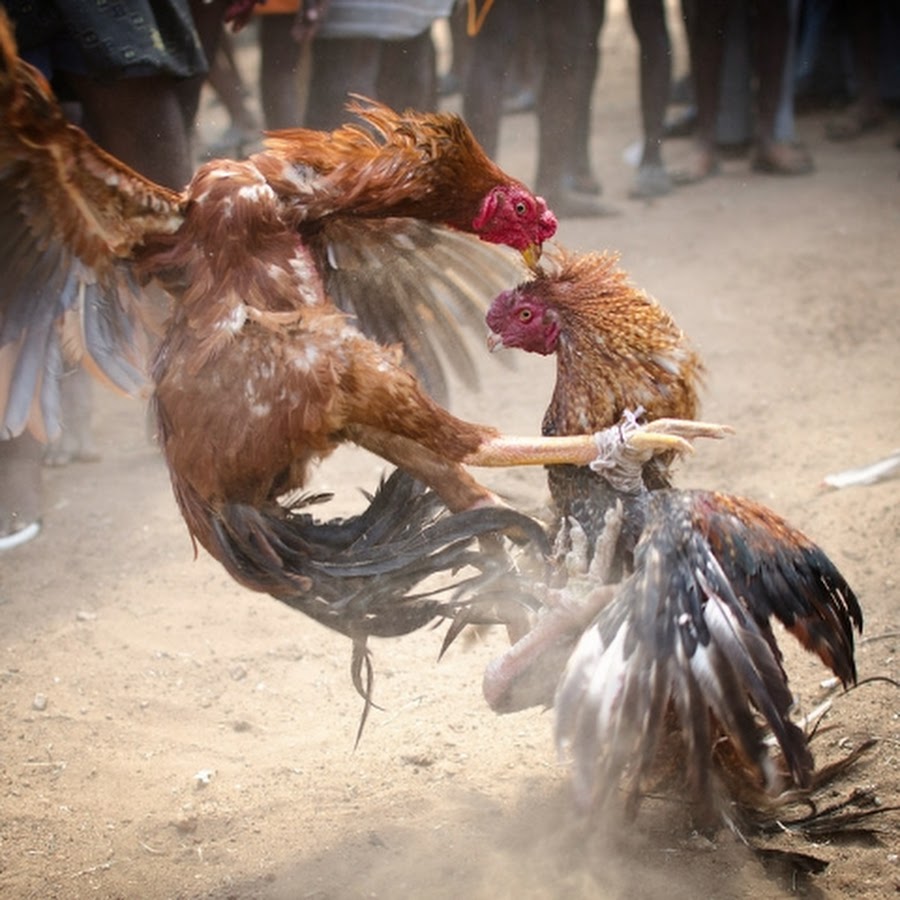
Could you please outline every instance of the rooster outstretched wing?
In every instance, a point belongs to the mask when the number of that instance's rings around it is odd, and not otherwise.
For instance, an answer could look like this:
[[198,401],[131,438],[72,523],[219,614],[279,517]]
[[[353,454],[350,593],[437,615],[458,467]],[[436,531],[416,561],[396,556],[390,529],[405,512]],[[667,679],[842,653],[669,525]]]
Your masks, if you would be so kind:
[[[366,169],[351,168],[358,177],[353,185],[336,181],[334,168],[321,168],[318,155],[330,136],[302,130],[249,161],[209,162],[180,194],[152,183],[97,147],[82,130],[67,122],[47,83],[36,69],[18,58],[9,23],[0,11],[0,107],[5,125],[0,133],[0,227],[5,237],[0,255],[0,438],[11,438],[27,428],[40,438],[55,437],[59,426],[57,383],[62,366],[79,363],[128,394],[141,394],[147,386],[149,365],[164,318],[190,285],[163,249],[198,224],[209,182],[219,177],[232,196],[208,213],[219,218],[240,207],[251,219],[233,218],[228,227],[248,232],[240,249],[251,256],[252,199],[263,182],[277,190],[282,234],[304,246],[313,265],[307,277],[318,300],[356,316],[362,330],[381,344],[401,344],[408,364],[437,398],[446,396],[446,363],[471,384],[474,370],[464,331],[481,332],[485,299],[522,276],[523,268],[497,246],[438,224],[440,210],[428,221],[371,209],[344,214],[357,200]],[[188,236],[180,244],[184,254],[225,254],[222,244]],[[260,271],[259,259],[247,258],[247,272]],[[215,280],[207,293],[211,307],[216,303]],[[488,181],[505,177],[491,165]],[[252,288],[266,294],[266,284],[255,283]],[[349,155],[357,148],[337,143]],[[290,255],[276,264],[293,264]]]
[[9,438],[28,428],[40,437],[55,436],[59,426],[57,379],[62,364],[61,347],[72,361],[83,361],[90,369],[124,391],[137,394],[145,384],[146,353],[152,348],[150,307],[127,262],[147,232],[172,233],[181,223],[180,196],[143,178],[94,145],[81,130],[67,123],[46,81],[36,69],[18,59],[6,20],[0,23],[0,101],[5,125],[0,130],[0,230],[6,237],[0,247],[0,437]]
[[378,221],[337,217],[324,222],[320,234],[312,240],[321,247],[326,293],[339,308],[355,317],[362,332],[382,345],[401,344],[405,359],[432,396],[443,402],[449,393],[444,361],[470,390],[477,387],[476,369],[467,335],[483,334],[486,299],[525,276],[525,268],[515,254],[456,230],[410,218],[389,218]]

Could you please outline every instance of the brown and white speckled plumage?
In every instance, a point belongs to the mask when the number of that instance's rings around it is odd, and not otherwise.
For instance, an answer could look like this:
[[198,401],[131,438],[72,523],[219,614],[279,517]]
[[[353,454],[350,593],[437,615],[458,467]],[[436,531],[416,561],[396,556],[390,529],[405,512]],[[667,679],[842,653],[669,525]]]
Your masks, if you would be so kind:
[[[542,201],[488,160],[457,116],[395,114],[378,104],[360,103],[354,110],[363,123],[327,134],[298,130],[272,136],[269,149],[245,161],[217,160],[204,165],[179,195],[137,176],[65,121],[49,88],[36,70],[17,58],[9,24],[0,10],[0,231],[0,438],[14,437],[26,428],[51,437],[59,421],[57,381],[64,362],[89,364],[127,393],[152,392],[172,484],[192,535],[242,583],[313,610],[340,630],[374,631],[370,607],[350,617],[341,579],[367,572],[389,598],[391,582],[401,595],[435,567],[453,571],[476,535],[516,519],[525,530],[531,525],[510,511],[474,513],[461,525],[432,529],[440,503],[409,501],[408,481],[391,479],[377,499],[379,514],[394,517],[378,524],[382,560],[374,558],[372,516],[330,526],[280,504],[281,495],[305,487],[310,464],[346,440],[365,446],[432,487],[453,511],[493,502],[492,495],[464,469],[464,463],[532,462],[533,442],[503,441],[493,428],[459,421],[429,396],[443,393],[445,362],[471,372],[463,331],[481,320],[481,302],[522,271],[490,243],[509,245],[533,257],[557,223]],[[589,461],[595,449],[589,438],[540,445],[533,461]],[[156,298],[168,309],[160,333],[152,333],[157,306]]]

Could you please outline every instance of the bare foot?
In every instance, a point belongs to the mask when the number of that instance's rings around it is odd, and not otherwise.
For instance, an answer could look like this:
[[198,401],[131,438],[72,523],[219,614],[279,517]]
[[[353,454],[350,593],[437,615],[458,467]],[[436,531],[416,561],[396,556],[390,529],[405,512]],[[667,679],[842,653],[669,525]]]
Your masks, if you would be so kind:
[[814,170],[812,158],[806,149],[800,144],[783,141],[764,141],[759,143],[752,165],[754,170],[762,173],[789,176],[808,174]]
[[877,129],[883,125],[886,119],[886,112],[884,106],[880,103],[867,103],[859,102],[852,105],[839,115],[826,122],[825,129],[826,137],[833,141],[843,141],[852,140],[866,133]]
[[686,166],[672,172],[672,182],[678,185],[693,184],[718,174],[720,168],[718,154],[715,147],[705,142],[697,142]]

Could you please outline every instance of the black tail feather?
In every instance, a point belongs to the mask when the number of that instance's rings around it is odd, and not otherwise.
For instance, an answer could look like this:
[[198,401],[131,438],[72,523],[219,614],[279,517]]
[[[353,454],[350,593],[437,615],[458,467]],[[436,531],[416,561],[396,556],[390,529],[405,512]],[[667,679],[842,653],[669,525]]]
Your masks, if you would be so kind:
[[[507,532],[518,541],[531,540],[540,552],[547,552],[546,536],[537,522],[508,508],[489,507],[450,514],[436,495],[399,469],[383,482],[362,514],[343,520],[317,521],[305,510],[322,496],[302,498],[291,506],[262,510],[245,505],[229,504],[211,516],[213,553],[239,582],[252,589],[268,593],[331,628],[356,639],[371,636],[397,636],[416,630],[438,617],[452,617],[468,600],[469,591],[489,583],[508,569],[509,561],[502,552],[491,553],[479,548],[477,538]],[[436,574],[445,578],[427,583]]]

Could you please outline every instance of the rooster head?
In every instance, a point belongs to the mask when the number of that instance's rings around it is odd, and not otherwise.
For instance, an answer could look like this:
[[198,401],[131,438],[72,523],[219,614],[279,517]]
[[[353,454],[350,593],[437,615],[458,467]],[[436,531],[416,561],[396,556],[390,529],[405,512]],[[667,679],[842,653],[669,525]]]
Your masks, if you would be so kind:
[[491,352],[501,348],[516,348],[543,355],[550,355],[556,352],[561,329],[559,313],[543,301],[538,290],[532,290],[541,282],[530,282],[502,293],[494,299],[485,317],[489,328],[488,345]]
[[534,270],[540,257],[542,244],[553,236],[557,229],[557,220],[543,198],[533,195],[524,185],[514,182],[495,186],[486,195],[472,224],[473,231],[484,241],[506,245],[521,252],[528,266]]

